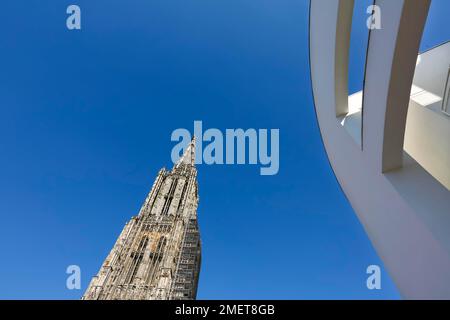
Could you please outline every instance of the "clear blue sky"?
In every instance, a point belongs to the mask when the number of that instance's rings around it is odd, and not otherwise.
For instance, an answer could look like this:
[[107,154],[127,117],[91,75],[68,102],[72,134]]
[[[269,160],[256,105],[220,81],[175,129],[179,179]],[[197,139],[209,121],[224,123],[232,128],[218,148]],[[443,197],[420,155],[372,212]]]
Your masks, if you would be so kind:
[[[369,291],[366,287],[366,267],[371,264],[382,264],[334,177],[324,152],[312,104],[308,63],[308,1],[294,0],[126,0],[106,0],[40,1],[2,1],[0,13],[0,209],[1,218],[0,247],[0,298],[78,299],[110,250],[126,221],[137,213],[160,167],[171,166],[170,153],[174,143],[169,140],[175,128],[193,129],[193,120],[202,120],[205,128],[280,128],[280,172],[274,176],[259,176],[259,166],[198,166],[200,195],[199,217],[203,243],[203,257],[198,299],[239,298],[332,298],[390,299],[400,297],[384,268],[382,275],[382,291]],[[450,3],[446,0],[435,1],[431,13],[434,19],[425,32],[423,49],[449,39],[447,20]],[[65,25],[66,7],[74,2],[82,9],[82,31],[68,31]],[[78,264],[82,271],[82,290],[68,291],[65,286],[67,265]],[[352,61],[351,89],[358,89],[364,57]],[[355,40],[363,42],[365,17],[361,16]]]

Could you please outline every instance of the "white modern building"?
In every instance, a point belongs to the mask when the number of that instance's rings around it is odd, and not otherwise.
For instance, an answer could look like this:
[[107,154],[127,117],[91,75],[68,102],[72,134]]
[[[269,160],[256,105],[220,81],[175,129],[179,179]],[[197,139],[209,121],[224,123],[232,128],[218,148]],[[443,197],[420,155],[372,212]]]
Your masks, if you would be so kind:
[[418,51],[431,0],[410,1],[406,0],[377,0],[373,3],[380,8],[383,28],[370,30],[368,39],[363,91],[350,95],[348,91],[349,50],[354,0],[312,0],[310,4],[310,59],[311,77],[315,107],[322,137],[331,165],[344,192],[403,297],[409,299],[450,299],[450,121],[449,92],[450,42],[445,43],[419,55]]

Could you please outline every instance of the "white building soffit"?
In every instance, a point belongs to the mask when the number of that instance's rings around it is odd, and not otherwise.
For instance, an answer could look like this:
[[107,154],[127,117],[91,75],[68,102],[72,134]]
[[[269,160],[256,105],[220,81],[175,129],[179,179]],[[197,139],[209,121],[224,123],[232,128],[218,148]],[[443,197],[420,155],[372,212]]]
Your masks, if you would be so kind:
[[[420,105],[425,107],[433,104],[442,101],[442,97],[434,94],[416,85],[412,85],[410,96],[410,99]],[[346,116],[349,116],[362,110],[363,95],[363,91],[360,91],[353,94],[348,97],[348,112]]]
[[442,101],[442,97],[440,97],[415,85],[412,85],[410,99],[420,105],[425,107],[434,104],[434,103]]

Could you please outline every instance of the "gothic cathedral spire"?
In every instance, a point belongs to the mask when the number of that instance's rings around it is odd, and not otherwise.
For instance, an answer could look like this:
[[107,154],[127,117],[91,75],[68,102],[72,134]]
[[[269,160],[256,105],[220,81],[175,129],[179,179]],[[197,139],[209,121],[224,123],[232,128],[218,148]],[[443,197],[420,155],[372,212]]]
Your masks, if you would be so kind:
[[178,161],[175,165],[175,167],[177,167],[183,164],[188,164],[192,166],[195,166],[195,152],[196,138],[194,135],[191,141],[185,151],[183,155]]
[[197,173],[195,166],[195,136],[180,159],[174,166],[172,170],[161,169],[138,215],[132,218],[125,226],[111,251],[101,267],[97,275],[93,277],[82,299],[118,299],[129,300],[140,299],[144,300],[167,299],[196,299],[201,257],[201,247],[197,216],[198,196]]

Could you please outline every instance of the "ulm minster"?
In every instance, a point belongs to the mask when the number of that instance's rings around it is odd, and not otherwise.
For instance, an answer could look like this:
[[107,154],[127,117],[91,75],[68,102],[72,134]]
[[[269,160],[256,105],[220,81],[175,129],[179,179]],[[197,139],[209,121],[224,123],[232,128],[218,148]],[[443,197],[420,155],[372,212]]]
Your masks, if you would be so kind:
[[183,155],[170,171],[161,169],[138,215],[134,217],[126,224],[111,251],[103,263],[97,275],[93,277],[82,299],[87,300],[187,300],[196,298],[201,258],[201,245],[197,218],[198,194],[197,171],[195,167],[195,138],[193,138]]

